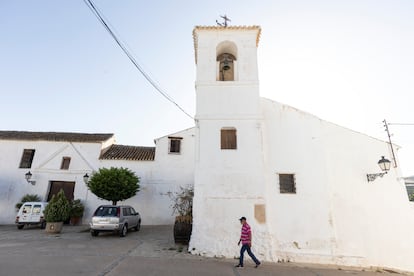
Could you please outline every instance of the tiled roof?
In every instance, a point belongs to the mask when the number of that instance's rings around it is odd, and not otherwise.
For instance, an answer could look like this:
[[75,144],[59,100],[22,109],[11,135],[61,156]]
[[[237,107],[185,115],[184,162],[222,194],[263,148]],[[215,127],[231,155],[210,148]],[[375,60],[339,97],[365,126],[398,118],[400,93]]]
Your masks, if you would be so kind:
[[155,157],[155,147],[141,147],[137,146],[119,145],[114,144],[107,148],[103,150],[101,154],[100,159],[113,160],[124,160],[145,161],[153,161]]
[[9,140],[42,141],[59,141],[76,142],[95,143],[102,142],[106,141],[114,136],[114,134],[109,134],[95,133],[94,134],[88,133],[80,133],[58,132],[39,132],[17,131],[0,131],[0,140]]
[[260,38],[261,32],[261,27],[256,25],[252,25],[254,26],[226,26],[228,27],[220,26],[196,26],[193,30],[193,35],[195,54],[195,60],[197,65],[198,40],[197,31],[198,30],[215,30],[219,31],[234,30],[256,30],[257,32],[256,43],[256,47],[258,46]]

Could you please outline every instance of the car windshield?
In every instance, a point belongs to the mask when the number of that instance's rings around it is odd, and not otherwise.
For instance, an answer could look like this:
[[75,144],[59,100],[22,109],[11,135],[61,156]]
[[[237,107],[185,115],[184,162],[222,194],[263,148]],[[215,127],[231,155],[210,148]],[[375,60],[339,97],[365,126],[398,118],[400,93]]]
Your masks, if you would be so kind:
[[95,215],[96,216],[117,216],[117,207],[100,207],[96,210]]

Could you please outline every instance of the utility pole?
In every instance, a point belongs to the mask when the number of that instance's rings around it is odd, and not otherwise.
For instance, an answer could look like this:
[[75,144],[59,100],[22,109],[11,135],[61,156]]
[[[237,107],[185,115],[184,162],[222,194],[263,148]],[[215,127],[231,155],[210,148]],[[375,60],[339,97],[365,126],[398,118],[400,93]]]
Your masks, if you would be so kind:
[[389,142],[391,149],[392,157],[394,161],[394,168],[398,167],[397,166],[397,163],[394,152],[393,145],[391,141],[391,134],[390,136],[388,125],[385,119],[383,121],[385,129],[385,132],[386,130],[388,136]]

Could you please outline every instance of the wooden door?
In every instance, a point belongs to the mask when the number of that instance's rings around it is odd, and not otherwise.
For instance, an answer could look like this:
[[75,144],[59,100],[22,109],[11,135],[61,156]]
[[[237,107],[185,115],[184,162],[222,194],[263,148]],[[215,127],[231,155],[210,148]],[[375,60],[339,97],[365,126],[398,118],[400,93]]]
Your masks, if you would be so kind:
[[64,192],[66,197],[69,201],[72,201],[74,198],[74,194],[75,182],[55,181],[51,181],[51,183],[47,201],[49,202],[51,200],[52,196],[56,194],[57,194],[62,188]]

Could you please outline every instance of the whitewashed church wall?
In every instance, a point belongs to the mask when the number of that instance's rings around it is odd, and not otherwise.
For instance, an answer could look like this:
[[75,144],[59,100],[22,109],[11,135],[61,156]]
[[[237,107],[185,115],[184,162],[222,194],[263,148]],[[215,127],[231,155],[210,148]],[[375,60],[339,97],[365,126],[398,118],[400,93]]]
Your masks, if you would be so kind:
[[[262,155],[260,125],[256,120],[229,120],[220,121],[214,120],[203,120],[198,122],[200,146],[196,147],[198,152],[195,178],[194,221],[190,249],[194,248],[193,253],[209,256],[220,256],[232,257],[236,256],[238,251],[237,242],[239,238],[240,230],[239,217],[244,216],[250,218],[249,222],[253,222],[255,204],[263,204],[264,185]],[[234,127],[237,131],[237,150],[225,150],[221,149],[220,131],[222,127]]]
[[[414,226],[414,213],[407,196],[399,168],[392,168],[388,174],[369,183],[365,174],[379,172],[378,161],[382,155],[391,160],[388,143],[319,119],[311,115],[278,103],[263,99],[266,122],[265,140],[268,147],[267,195],[267,217],[274,250],[274,258],[287,261],[325,263],[369,267],[390,267],[403,270],[414,271],[409,248],[414,247],[414,240],[409,233]],[[279,194],[276,173],[294,173],[296,178],[296,194]]]
[[[337,167],[345,167],[347,162],[353,162],[353,168],[342,172],[341,181],[335,181],[335,175],[331,175],[332,188],[331,197],[334,217],[333,221],[336,230],[338,255],[349,256],[355,256],[355,262],[361,263],[365,266],[383,266],[405,270],[414,271],[414,267],[411,256],[411,249],[414,245],[414,237],[410,233],[414,226],[414,213],[410,205],[400,170],[392,166],[388,174],[371,182],[367,182],[366,173],[380,173],[380,168],[376,164],[382,155],[392,161],[391,149],[388,144],[355,132],[348,138],[343,134],[346,129],[336,128],[331,128],[330,132],[337,142],[336,144],[331,143],[327,144],[327,159],[332,161],[339,150],[343,158],[327,164],[337,164]],[[347,141],[360,146],[360,148],[351,147],[346,151],[340,150],[337,145],[347,143]],[[330,171],[336,172],[329,166]]]

